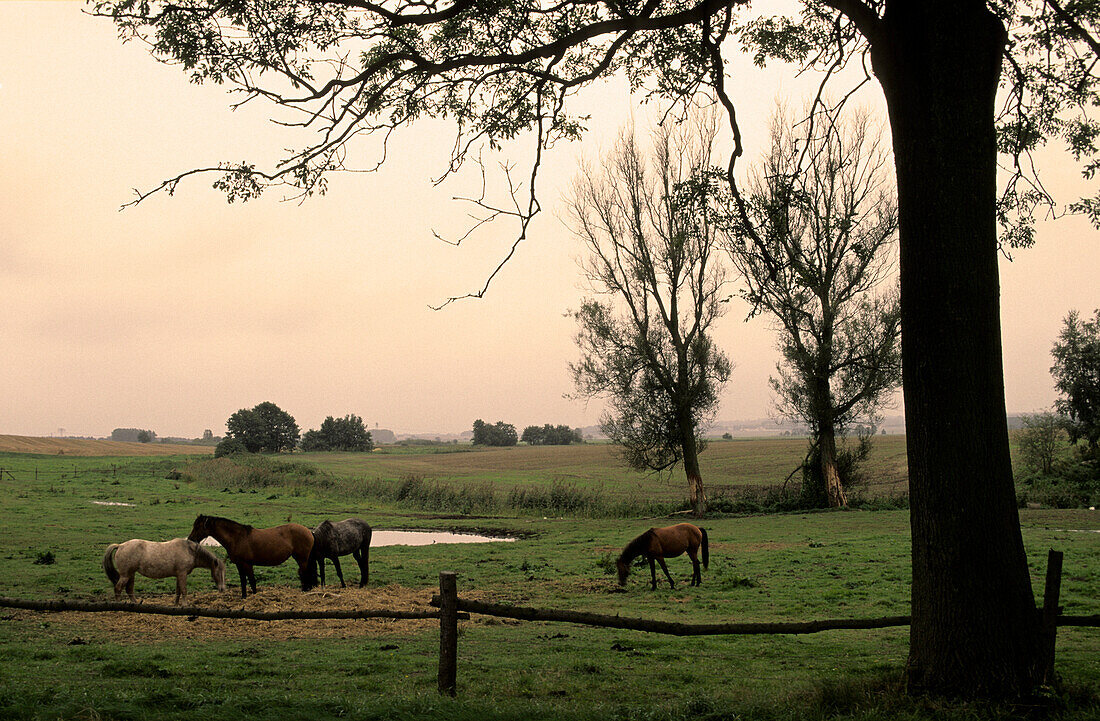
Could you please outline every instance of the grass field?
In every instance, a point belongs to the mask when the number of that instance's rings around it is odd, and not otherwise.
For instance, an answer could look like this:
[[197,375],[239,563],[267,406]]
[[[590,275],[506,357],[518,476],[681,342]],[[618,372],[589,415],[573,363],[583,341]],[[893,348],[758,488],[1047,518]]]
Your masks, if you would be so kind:
[[86,457],[109,456],[171,456],[185,454],[212,455],[214,448],[210,446],[178,445],[172,444],[125,442],[89,439],[31,437],[0,434],[0,453],[35,454],[54,456],[71,456]]
[[[458,572],[460,595],[484,600],[690,622],[765,621],[894,615],[908,613],[909,537],[907,511],[807,513],[718,517],[705,521],[711,540],[711,565],[700,588],[686,587],[691,565],[681,558],[669,562],[679,586],[650,591],[639,569],[624,591],[617,586],[609,562],[629,538],[664,519],[612,519],[415,512],[353,498],[332,477],[397,477],[413,473],[457,483],[529,484],[561,478],[602,485],[606,493],[682,493],[676,483],[628,473],[611,464],[606,445],[570,449],[513,449],[456,453],[307,456],[319,470],[285,485],[245,488],[165,477],[201,457],[85,457],[0,454],[0,501],[6,518],[0,540],[0,596],[105,600],[111,596],[99,562],[106,544],[134,537],[161,539],[187,534],[196,513],[213,513],[261,526],[361,515],[377,528],[487,529],[520,537],[512,543],[375,548],[369,587],[299,592],[291,565],[257,571],[261,592],[243,602],[236,593],[217,593],[204,570],[191,575],[189,587],[196,605],[227,608],[426,607],[442,569]],[[434,692],[439,633],[431,622],[356,621],[248,622],[106,614],[44,614],[0,608],[0,719],[57,719],[355,718],[606,719],[984,718],[1007,712],[907,699],[896,691],[906,657],[907,629],[827,633],[805,636],[675,638],[562,624],[523,623],[476,617],[460,625],[458,698],[442,699]],[[1036,592],[1040,595],[1047,547],[1066,552],[1062,599],[1066,614],[1096,613],[1100,587],[1100,517],[1089,511],[1024,510],[1020,514]],[[1100,718],[1100,639],[1094,629],[1061,629],[1057,668],[1073,692],[1064,696],[1066,718]],[[779,483],[770,474],[799,453],[797,442],[716,441],[707,452],[711,483]],[[171,603],[173,582],[138,579],[137,595],[146,602]],[[359,581],[350,558],[344,576]]]

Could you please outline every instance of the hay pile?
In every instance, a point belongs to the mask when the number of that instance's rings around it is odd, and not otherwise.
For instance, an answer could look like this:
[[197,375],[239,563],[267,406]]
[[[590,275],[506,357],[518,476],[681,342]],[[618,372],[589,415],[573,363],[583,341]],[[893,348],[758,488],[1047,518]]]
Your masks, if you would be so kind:
[[[187,639],[196,640],[221,640],[381,637],[395,635],[410,635],[438,630],[438,620],[355,619],[262,621],[243,619],[219,619],[116,612],[69,612],[46,614],[29,611],[18,611],[13,615],[20,620],[49,620],[53,626],[67,628],[83,641],[146,642],[153,640]],[[242,601],[238,587],[223,593],[205,590],[188,594],[187,605],[201,608],[238,609],[266,612],[320,610],[433,610],[429,604],[432,594],[439,591],[431,588],[411,589],[396,585],[363,589],[332,587],[305,592],[289,587],[260,587],[257,593]],[[138,594],[139,601],[150,604],[172,605],[175,593]]]

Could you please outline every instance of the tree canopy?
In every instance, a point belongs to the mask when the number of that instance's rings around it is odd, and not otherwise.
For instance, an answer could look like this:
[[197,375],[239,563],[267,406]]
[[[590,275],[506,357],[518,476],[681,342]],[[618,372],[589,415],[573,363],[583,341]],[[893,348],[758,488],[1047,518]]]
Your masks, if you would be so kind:
[[519,438],[514,425],[499,421],[494,424],[489,424],[480,419],[474,420],[472,444],[479,445],[501,447],[508,447],[517,445]]
[[530,445],[568,445],[585,442],[580,429],[575,430],[566,425],[557,425],[545,424],[541,426],[532,425],[525,427],[520,437],[521,441]]
[[269,401],[258,404],[251,409],[241,409],[231,415],[227,422],[227,437],[239,441],[247,452],[254,453],[262,452],[271,453],[294,450],[299,440],[299,429],[293,417],[273,403]]
[[578,396],[607,398],[609,407],[601,419],[601,429],[616,444],[628,466],[640,471],[669,469],[682,462],[688,482],[690,502],[696,515],[703,515],[707,506],[698,454],[704,448],[703,431],[718,409],[719,392],[731,373],[731,362],[712,339],[713,323],[724,314],[725,271],[719,261],[718,229],[710,211],[710,186],[696,179],[710,168],[714,125],[701,116],[675,134],[668,127],[656,130],[651,154],[642,149],[632,131],[624,131],[616,148],[599,162],[601,169],[587,168],[579,174],[568,202],[571,229],[584,243],[587,254],[583,267],[592,294],[573,315],[579,327],[575,338],[582,357],[570,366]]
[[301,440],[301,449],[306,452],[319,451],[335,451],[368,452],[374,448],[370,432],[366,430],[362,418],[353,414],[349,414],[342,418],[326,417],[319,429],[306,431]]
[[[803,488],[836,508],[848,504],[838,467],[836,438],[855,422],[873,420],[901,383],[900,304],[893,284],[880,288],[896,266],[894,252],[898,218],[888,150],[872,119],[863,111],[843,116],[839,112],[821,111],[812,123],[796,124],[782,108],[771,121],[771,147],[747,184],[747,219],[759,233],[761,244],[752,242],[744,220],[736,220],[727,247],[746,284],[742,293],[755,312],[765,312],[778,328],[781,360],[771,381],[780,415],[807,423],[812,434],[810,459],[817,462],[804,477],[822,482],[821,489]],[[783,259],[776,269],[768,258]]]
[[1071,311],[1064,320],[1063,327],[1052,349],[1054,364],[1051,369],[1055,382],[1055,387],[1061,397],[1056,402],[1056,409],[1065,416],[1067,429],[1073,442],[1084,441],[1088,454],[1100,461],[1100,310],[1095,310],[1092,320],[1082,319],[1076,311]]

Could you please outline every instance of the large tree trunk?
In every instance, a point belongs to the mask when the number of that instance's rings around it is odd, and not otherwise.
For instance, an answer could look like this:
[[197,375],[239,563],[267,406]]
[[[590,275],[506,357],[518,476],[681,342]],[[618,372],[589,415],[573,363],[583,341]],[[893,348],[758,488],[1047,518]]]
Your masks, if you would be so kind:
[[1005,413],[999,313],[994,102],[1005,38],[1003,27],[982,2],[971,0],[907,2],[888,2],[881,35],[872,39],[872,58],[889,106],[899,193],[903,376],[910,486],[913,570],[911,635],[908,678],[910,689],[970,697],[1011,697],[1029,692],[1036,682],[1039,628],[1015,502]]
[[837,456],[835,430],[831,421],[821,426],[819,438],[820,468],[825,488],[825,492],[829,508],[839,508],[847,506],[847,500],[845,492],[841,484],[837,467]]
[[707,510],[707,502],[699,462],[698,447],[696,442],[694,425],[691,420],[689,411],[686,419],[681,419],[680,423],[681,441],[684,468],[689,488],[689,500],[692,507],[692,514],[696,517],[703,517]]

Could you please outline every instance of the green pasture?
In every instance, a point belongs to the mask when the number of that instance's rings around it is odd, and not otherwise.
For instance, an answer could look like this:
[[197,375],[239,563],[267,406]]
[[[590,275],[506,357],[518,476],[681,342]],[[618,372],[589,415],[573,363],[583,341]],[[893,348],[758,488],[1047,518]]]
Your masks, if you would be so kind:
[[[134,537],[161,539],[186,535],[197,513],[218,514],[260,526],[360,515],[378,529],[436,528],[511,533],[520,539],[510,543],[375,548],[371,555],[371,588],[433,589],[441,570],[457,571],[459,591],[489,601],[685,622],[784,621],[908,614],[909,536],[907,511],[859,511],[730,516],[707,519],[712,555],[701,588],[687,587],[691,566],[683,557],[669,562],[678,587],[648,590],[648,569],[636,569],[625,591],[616,584],[610,562],[628,539],[667,518],[581,518],[531,514],[489,515],[413,511],[354,497],[355,478],[399,478],[419,462],[422,474],[450,483],[535,484],[570,476],[577,483],[603,484],[604,493],[682,493],[673,481],[629,474],[607,461],[608,447],[560,450],[555,464],[534,448],[449,453],[293,456],[316,466],[310,473],[285,474],[278,484],[225,486],[218,475],[174,477],[199,458],[62,458],[0,454],[4,533],[0,535],[0,595],[17,598],[107,600],[112,596],[99,564],[106,544]],[[640,719],[995,718],[1019,710],[976,708],[907,699],[898,691],[907,651],[907,629],[829,632],[811,635],[680,638],[561,624],[517,622],[478,617],[460,624],[457,699],[440,698],[434,688],[439,635],[432,628],[393,636],[271,640],[130,639],[109,641],[91,625],[0,608],[0,719],[203,719],[222,716],[246,719]],[[1100,515],[1090,511],[1022,510],[1021,519],[1037,597],[1041,596],[1047,548],[1065,551],[1062,603],[1067,614],[1100,613]],[[1095,629],[1061,629],[1058,640],[1058,670],[1067,685],[1057,707],[1065,718],[1100,718],[1100,636]],[[753,442],[729,441],[710,446],[711,479]],[[256,571],[260,588],[296,589],[292,565]],[[173,582],[138,578],[138,598],[170,603]],[[758,467],[779,467],[798,450],[772,445]],[[190,577],[191,591],[210,592],[209,576],[201,570]],[[359,578],[349,558],[345,574]]]
[[[371,454],[319,453],[301,456],[324,470],[340,476],[366,479],[418,477],[468,483],[490,483],[504,490],[520,484],[562,481],[590,490],[600,490],[615,498],[626,498],[640,494],[665,500],[679,500],[686,496],[682,474],[657,476],[629,471],[617,458],[615,446],[603,442],[571,446],[519,446],[507,448],[482,448],[463,445],[436,447],[435,452],[412,452],[400,447],[383,447]],[[782,485],[806,455],[806,438],[761,439],[710,440],[700,459],[703,477],[710,492],[736,494],[739,488]],[[878,436],[867,466],[868,485],[865,491],[871,495],[895,494],[906,491],[905,436]],[[798,476],[789,481],[797,488]]]

